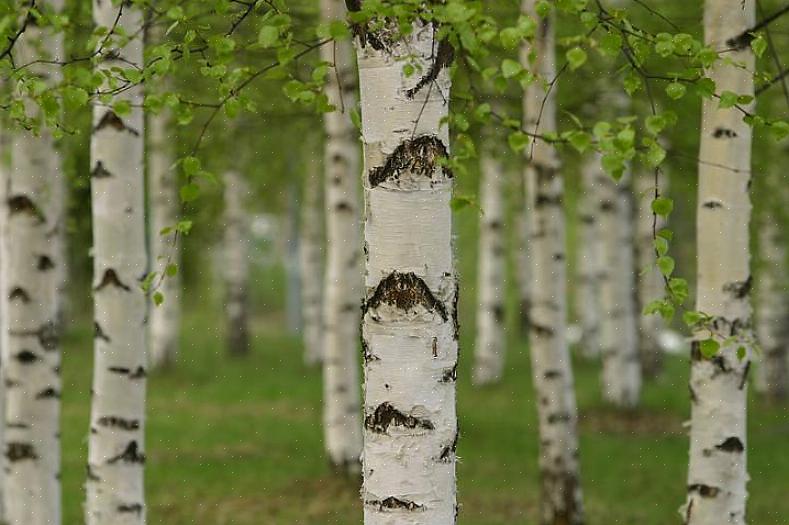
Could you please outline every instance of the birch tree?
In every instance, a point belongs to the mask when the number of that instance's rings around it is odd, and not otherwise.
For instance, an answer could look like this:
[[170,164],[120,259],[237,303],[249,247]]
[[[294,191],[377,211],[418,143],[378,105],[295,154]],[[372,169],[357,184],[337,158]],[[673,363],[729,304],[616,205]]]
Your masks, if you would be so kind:
[[518,292],[520,311],[520,329],[523,334],[527,334],[530,325],[529,318],[531,306],[532,285],[529,234],[531,227],[531,213],[528,203],[525,181],[521,186],[521,191],[517,197],[521,201],[516,213],[516,253],[515,262],[518,281]]
[[601,274],[603,270],[603,253],[602,238],[605,234],[599,224],[600,206],[600,198],[599,179],[601,170],[599,157],[591,156],[586,161],[581,171],[581,192],[579,206],[579,248],[580,258],[578,262],[577,309],[582,330],[581,345],[581,354],[588,358],[598,357],[600,353],[601,311],[600,306]]
[[[93,130],[91,138],[91,173],[94,271],[95,349],[88,464],[86,518],[87,525],[127,525],[144,523],[146,516],[143,482],[145,455],[144,433],[147,352],[146,320],[147,299],[141,285],[147,270],[144,209],[144,120],[142,108],[142,88],[138,85],[115,92],[108,82],[103,88],[113,91],[110,104],[95,103],[93,109]],[[135,5],[96,0],[92,6],[96,26],[119,29],[100,42],[98,71],[108,73],[112,68],[143,67],[142,13]]]
[[[706,325],[713,333],[699,332],[692,351],[690,389],[691,397],[690,458],[687,487],[687,501],[682,510],[685,522],[690,525],[718,525],[724,520],[729,525],[743,525],[746,521],[747,475],[746,460],[746,414],[747,372],[750,368],[751,336],[749,229],[752,132],[737,108],[721,108],[716,99],[705,99],[703,103],[699,168],[699,186],[697,216],[697,310],[711,319]],[[755,0],[706,0],[704,16],[705,42],[713,49],[727,49],[727,61],[716,62],[707,73],[721,92],[728,91],[741,95],[753,95],[754,56],[747,38],[737,38],[750,30],[755,20]],[[715,334],[725,338],[719,348],[715,348],[720,342],[708,337]]]
[[[59,293],[61,281],[59,271],[64,262],[60,242],[57,238],[61,229],[63,192],[61,159],[51,129],[43,128],[38,136],[31,131],[21,129],[12,139],[12,163],[4,186],[3,247],[2,255],[4,291],[2,349],[4,396],[3,402],[5,474],[3,492],[4,519],[10,525],[51,525],[61,523],[60,450],[60,394]],[[50,60],[63,60],[63,38],[46,22],[28,27],[16,45],[16,60],[27,63],[43,56]],[[34,74],[51,88],[60,81],[60,74],[34,64]],[[42,18],[58,15],[63,6],[61,1],[50,1],[39,6]],[[31,118],[40,122],[47,118],[40,108],[29,102],[26,109]],[[15,87],[20,90],[33,89],[23,82]]]
[[302,302],[304,361],[306,365],[314,365],[320,363],[323,357],[322,347],[323,335],[322,302],[323,270],[323,213],[322,209],[323,203],[320,180],[318,176],[319,162],[310,162],[307,167],[307,173],[304,183],[300,227],[301,235],[300,266],[302,285]]
[[248,249],[249,239],[249,217],[246,209],[248,189],[245,181],[239,172],[230,170],[224,173],[224,232],[222,256],[222,275],[224,282],[224,308],[227,348],[230,354],[238,356],[248,354],[250,347],[248,321],[249,255]]
[[479,223],[478,275],[477,323],[475,351],[474,384],[483,385],[500,381],[504,369],[506,342],[504,312],[505,290],[505,269],[504,206],[503,186],[504,176],[501,162],[497,159],[495,146],[493,151],[485,151],[481,159],[480,194],[480,201],[482,212]]
[[[327,136],[324,154],[327,242],[324,305],[323,379],[324,383],[324,438],[326,450],[331,463],[337,467],[358,471],[362,444],[361,400],[358,385],[358,347],[361,295],[361,273],[358,188],[359,156],[357,132],[350,118],[350,111],[355,105],[354,88],[353,49],[349,42],[345,41],[321,48],[322,59],[332,65],[325,90],[330,102],[338,110],[325,115],[324,124]],[[345,14],[345,4],[340,0],[321,0],[322,17],[326,21],[342,19]]]
[[[451,170],[441,163],[449,155],[449,134],[446,122],[451,82],[446,68],[452,47],[437,40],[436,26],[416,20],[408,33],[399,37],[397,27],[380,20],[355,26],[361,99],[364,157],[366,288],[362,327],[365,370],[363,481],[364,525],[383,525],[388,523],[447,524],[456,522],[455,451],[458,435],[455,401],[458,327],[456,317],[457,286],[452,249],[452,217],[450,205],[453,183]],[[404,64],[411,64],[419,74],[410,74]],[[362,9],[363,1],[352,8]]]
[[[536,393],[540,441],[541,521],[544,525],[579,524],[584,522],[578,458],[577,415],[573,375],[567,342],[566,261],[563,177],[556,149],[546,142],[537,139],[532,145],[525,175],[532,214],[530,237],[532,280],[532,297],[529,336],[533,378]],[[546,83],[553,83],[556,75],[554,15],[537,18],[536,0],[524,0],[521,7],[524,13],[538,20],[538,26],[531,45],[523,46],[522,63]],[[551,133],[557,130],[555,90],[535,82],[526,88],[523,99],[525,128],[536,133]]]

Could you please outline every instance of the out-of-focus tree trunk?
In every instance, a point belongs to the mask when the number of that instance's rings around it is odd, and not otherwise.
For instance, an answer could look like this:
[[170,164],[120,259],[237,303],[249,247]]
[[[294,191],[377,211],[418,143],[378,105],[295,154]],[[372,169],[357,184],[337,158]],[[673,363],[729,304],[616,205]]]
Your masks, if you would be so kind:
[[225,207],[224,212],[223,273],[225,292],[225,303],[226,337],[228,351],[233,355],[244,355],[249,353],[250,346],[248,320],[249,316],[249,300],[248,296],[249,280],[249,265],[250,219],[247,210],[247,184],[239,172],[231,170],[225,173],[224,180],[225,185],[224,196]]

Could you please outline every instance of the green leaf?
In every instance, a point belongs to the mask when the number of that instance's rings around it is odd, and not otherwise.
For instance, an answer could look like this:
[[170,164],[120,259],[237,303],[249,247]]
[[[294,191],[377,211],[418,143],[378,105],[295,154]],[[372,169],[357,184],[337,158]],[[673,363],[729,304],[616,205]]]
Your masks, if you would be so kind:
[[511,78],[519,74],[523,69],[520,63],[514,60],[510,59],[504,59],[501,64],[501,68],[502,74],[504,78]]
[[699,342],[699,349],[701,353],[705,358],[709,359],[715,356],[719,352],[720,348],[720,344],[713,339],[707,339]]
[[724,109],[732,108],[737,104],[738,96],[737,94],[731,91],[724,91],[720,94],[719,103],[719,108]]
[[180,188],[180,197],[183,203],[187,203],[196,200],[200,194],[200,190],[199,186],[193,183],[188,183],[190,184],[186,184]]
[[657,265],[662,274],[667,277],[673,273],[675,266],[675,262],[673,258],[669,256],[665,255],[657,258]]
[[201,167],[201,161],[197,158],[192,156],[188,156],[182,159],[182,167],[185,175],[192,176],[196,174],[200,171]]
[[269,48],[273,47],[280,42],[280,28],[270,25],[264,25],[260,30],[258,37],[258,42],[261,46],[265,48]]
[[669,244],[667,240],[661,237],[657,237],[653,240],[653,244],[658,256],[662,256],[667,254],[669,248]]
[[716,88],[716,83],[712,79],[707,77],[704,77],[697,80],[695,84],[696,91],[701,97],[706,98],[710,98],[714,95]]
[[751,42],[751,47],[754,53],[757,57],[761,58],[766,50],[767,50],[768,44],[764,36],[760,33]]
[[685,95],[686,91],[685,85],[679,82],[671,82],[666,88],[666,94],[672,99],[677,100],[681,98]]
[[451,209],[454,211],[458,211],[463,209],[474,205],[474,200],[470,197],[457,195],[453,196],[450,202]]
[[746,357],[747,355],[747,351],[745,347],[740,345],[737,349],[736,354],[739,361],[743,361]]
[[571,70],[576,70],[582,66],[587,60],[587,54],[581,47],[575,47],[567,51],[566,56]]
[[665,197],[659,197],[653,201],[651,207],[653,212],[659,216],[666,217],[672,213],[673,209],[673,200],[669,198]]
[[172,277],[176,276],[178,272],[178,268],[176,264],[172,263],[171,263],[167,265],[165,272],[168,277]]
[[528,135],[520,131],[515,131],[508,136],[508,142],[511,148],[514,152],[519,153],[524,150],[529,143],[530,140]]
[[683,316],[683,320],[688,327],[693,328],[697,326],[705,317],[704,315],[696,311],[689,310],[684,312]]
[[155,306],[159,306],[164,302],[164,298],[163,294],[159,291],[155,291],[152,297],[155,305]]
[[508,49],[515,49],[520,43],[522,39],[522,35],[521,31],[517,28],[513,27],[508,27],[510,28],[505,28],[500,31],[499,36],[502,46]]
[[131,103],[127,100],[117,100],[113,105],[113,110],[116,115],[120,117],[127,116],[131,113]]

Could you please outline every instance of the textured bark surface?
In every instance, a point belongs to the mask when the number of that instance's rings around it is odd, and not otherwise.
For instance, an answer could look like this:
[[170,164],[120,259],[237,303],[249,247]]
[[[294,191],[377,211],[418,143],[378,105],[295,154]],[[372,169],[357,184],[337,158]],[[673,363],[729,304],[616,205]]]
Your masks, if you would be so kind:
[[[358,472],[362,443],[361,401],[359,388],[358,353],[362,277],[359,222],[360,206],[358,191],[360,173],[358,135],[350,117],[351,108],[356,107],[352,44],[342,41],[333,47],[325,46],[321,49],[322,59],[335,65],[328,75],[327,96],[338,111],[326,114],[324,123],[327,136],[324,153],[327,248],[324,305],[323,377],[324,381],[324,437],[327,454],[333,465]],[[345,5],[341,0],[321,0],[322,17],[327,20],[345,18]]]
[[581,190],[579,206],[579,235],[580,239],[578,269],[577,298],[576,310],[579,317],[582,330],[580,346],[583,357],[592,358],[599,356],[601,341],[601,302],[600,298],[601,282],[601,272],[603,272],[604,260],[603,232],[599,220],[601,206],[600,175],[601,168],[599,157],[591,156],[585,163],[581,172]]
[[323,306],[323,254],[324,238],[323,233],[324,219],[321,180],[318,174],[319,163],[313,162],[308,165],[304,183],[300,225],[301,247],[299,254],[299,262],[301,274],[302,311],[303,325],[302,336],[304,347],[304,362],[309,366],[322,362],[323,322],[322,310]]
[[756,324],[758,341],[762,350],[756,370],[755,386],[758,392],[773,400],[781,400],[786,399],[789,387],[789,329],[789,273],[786,269],[787,255],[785,240],[775,216],[768,209],[760,222],[759,235],[759,247],[760,259],[755,283],[757,306]]
[[[438,160],[448,155],[449,139],[446,122],[450,89],[449,74],[437,57],[441,55],[434,26],[415,23],[413,33],[395,41],[387,39],[387,28],[370,34],[357,27],[357,53],[359,66],[365,170],[364,180],[365,196],[366,296],[363,312],[363,343],[365,362],[363,485],[364,525],[445,525],[457,522],[455,470],[458,433],[455,400],[455,385],[458,353],[457,336],[457,285],[452,248],[452,217],[450,205],[453,183],[451,171],[440,166]],[[416,63],[423,75],[407,76],[402,69],[405,56]]]
[[[5,128],[0,127],[0,202],[3,206],[0,210],[0,289],[2,293],[0,297],[0,407],[4,408],[5,400],[4,367],[6,355],[5,350],[7,344],[5,340],[5,334],[7,330],[7,315],[8,309],[5,298],[8,292],[6,286],[7,261],[5,253],[5,240],[7,236],[6,224],[7,220],[7,208],[6,193],[8,188],[11,168],[10,163],[10,135]],[[4,499],[5,487],[5,468],[0,468],[0,524],[6,519]],[[4,452],[5,442],[5,428],[6,424],[5,417],[0,417],[0,441]],[[0,122],[1,126],[6,122]]]
[[[59,292],[63,278],[59,271],[63,265],[62,236],[63,189],[61,159],[50,130],[43,130],[39,136],[21,130],[13,136],[12,164],[5,181],[3,215],[3,317],[2,352],[4,395],[4,499],[5,521],[10,525],[56,525],[61,523],[60,452],[60,345]],[[62,36],[31,24],[16,45],[15,59],[23,63],[45,56],[55,60],[63,60]],[[59,74],[33,66],[31,71],[41,75],[48,84],[60,82]],[[49,1],[41,9],[60,11],[63,2]],[[31,104],[27,114],[39,115],[39,110]]]
[[634,253],[634,207],[633,196],[627,176],[618,184],[601,169],[598,173],[602,197],[600,211],[600,221],[604,251],[604,265],[601,274],[600,293],[602,308],[601,344],[603,397],[608,402],[623,408],[633,408],[639,403],[642,384],[641,367],[638,346],[636,299],[636,283]]
[[525,177],[522,177],[521,191],[518,197],[521,201],[516,212],[516,254],[515,261],[518,284],[520,315],[520,327],[522,335],[527,335],[530,323],[529,318],[531,306],[532,281],[531,272],[531,262],[530,258],[531,246],[529,241],[531,218],[532,213],[528,205],[529,198],[526,190]]
[[[555,148],[541,140],[533,144],[526,171],[526,177],[532,215],[530,238],[532,278],[532,298],[529,336],[533,378],[537,401],[540,442],[541,508],[541,521],[544,525],[581,524],[584,520],[578,458],[577,415],[573,376],[566,335],[567,325],[565,220],[563,204],[564,192],[560,163]],[[536,0],[523,0],[523,12],[540,20],[533,44],[523,50],[524,66],[529,68],[548,83],[556,76],[554,18],[536,18]],[[534,83],[526,89],[524,100],[525,129],[542,134],[556,131],[556,108],[555,89],[547,93],[540,83]],[[533,60],[527,58],[531,53]]]
[[[666,328],[660,315],[639,315],[648,303],[664,296],[664,280],[656,263],[653,232],[654,217],[651,206],[655,198],[655,172],[639,171],[635,177],[635,187],[637,202],[636,251],[637,255],[638,301],[637,313],[639,326],[639,350],[644,376],[651,378],[658,376],[663,368],[663,352],[659,342],[659,333]],[[660,195],[666,195],[668,187],[668,178],[663,172],[659,178]],[[657,232],[665,227],[665,220],[658,215],[656,226]]]
[[[743,525],[746,521],[747,480],[746,455],[746,422],[747,374],[750,367],[751,337],[749,226],[751,207],[749,193],[751,174],[751,130],[737,109],[719,109],[717,100],[703,100],[697,220],[698,269],[697,282],[697,309],[711,316],[713,329],[722,336],[741,339],[737,344],[724,345],[714,358],[706,359],[701,355],[698,342],[693,345],[690,386],[691,400],[690,457],[687,490],[687,501],[682,511],[686,523],[692,525]],[[721,62],[708,71],[719,92],[729,90],[742,95],[754,95],[753,77],[754,57],[749,45],[729,41],[753,26],[755,18],[754,0],[707,0],[705,4],[704,27],[706,44],[715,49],[729,49],[727,56],[732,62]],[[736,354],[742,347],[746,355],[741,360]]]
[[505,360],[506,341],[504,312],[505,294],[505,270],[504,203],[503,189],[504,179],[503,169],[494,152],[485,152],[481,161],[480,202],[482,210],[479,226],[478,273],[478,289],[476,324],[477,324],[473,381],[478,385],[494,383],[501,379]]
[[[140,285],[147,272],[144,206],[144,125],[142,88],[138,85],[115,96],[114,100],[128,100],[132,108],[129,114],[121,117],[104,105],[95,105],[93,109],[93,133],[91,139],[91,176],[94,266],[95,346],[87,484],[86,521],[88,525],[137,525],[145,522],[146,512],[143,486],[145,401],[147,355],[146,317],[148,301]],[[94,21],[99,26],[112,27],[122,8],[118,24],[128,35],[138,34],[143,21],[142,13],[131,5],[95,0],[93,5]],[[105,49],[99,68],[142,66],[143,58],[142,36],[136,36],[123,49]]]
[[244,355],[249,352],[250,346],[248,320],[249,254],[250,233],[249,228],[249,216],[246,208],[248,193],[246,182],[237,171],[227,171],[224,176],[224,225],[222,277],[224,281],[225,309],[225,336],[228,350],[231,355]]

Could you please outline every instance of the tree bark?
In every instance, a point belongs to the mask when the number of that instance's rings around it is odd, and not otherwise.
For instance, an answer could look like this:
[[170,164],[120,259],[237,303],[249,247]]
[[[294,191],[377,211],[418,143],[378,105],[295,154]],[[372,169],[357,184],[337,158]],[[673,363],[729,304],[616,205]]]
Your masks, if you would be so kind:
[[505,291],[505,269],[504,209],[503,192],[504,176],[501,164],[495,152],[484,152],[481,162],[480,193],[482,212],[480,219],[478,262],[478,276],[477,329],[475,351],[475,365],[473,379],[476,385],[484,385],[500,381],[504,368],[506,344],[504,311]]
[[[56,525],[61,523],[60,448],[60,347],[59,292],[62,279],[59,270],[64,263],[60,236],[62,232],[63,192],[61,158],[50,130],[43,127],[39,136],[22,129],[13,138],[11,167],[6,178],[3,239],[4,291],[2,349],[4,396],[4,500],[5,522],[11,525]],[[53,60],[63,60],[63,37],[52,30],[31,24],[17,43],[15,58],[23,64],[44,55]],[[59,83],[61,74],[33,65],[30,72],[39,74],[50,87]],[[39,7],[45,10],[59,12],[63,7],[60,1],[51,1]],[[35,118],[44,118],[39,109],[30,102],[26,110]]]
[[[147,351],[146,321],[148,300],[140,285],[147,272],[144,203],[144,126],[142,86],[136,86],[112,97],[112,104],[123,99],[132,107],[127,115],[119,115],[104,105],[96,104],[93,109],[93,131],[91,139],[91,172],[94,270],[95,348],[87,486],[86,521],[88,525],[137,525],[145,523],[146,513],[143,484],[145,403]],[[141,11],[131,4],[95,0],[93,7],[94,20],[97,26],[111,28],[115,22],[128,35],[139,35],[143,20]],[[103,50],[98,69],[143,67],[143,44],[141,36],[133,36],[123,48]]]
[[230,170],[225,173],[224,208],[223,271],[225,302],[225,317],[227,349],[231,355],[239,356],[248,354],[250,349],[248,321],[249,313],[248,297],[249,279],[249,218],[246,208],[248,192],[246,182],[238,172]]
[[530,323],[529,319],[531,307],[532,284],[531,265],[531,247],[529,239],[531,227],[532,213],[528,203],[529,199],[524,179],[518,198],[520,202],[516,212],[516,221],[517,249],[515,261],[518,281],[518,288],[520,312],[520,330],[523,335],[528,335]]
[[286,306],[287,328],[290,334],[299,334],[303,328],[302,309],[301,301],[302,295],[302,283],[299,263],[300,259],[301,243],[299,232],[300,209],[297,184],[293,181],[288,187],[286,216],[287,241],[284,255],[287,285],[286,286]]
[[[450,49],[436,40],[436,27],[416,21],[410,34],[394,39],[390,35],[396,31],[385,22],[383,29],[356,28],[362,112],[362,133],[365,161],[365,194],[366,298],[363,308],[363,348],[365,359],[363,493],[365,525],[408,523],[416,525],[445,525],[457,522],[455,469],[458,432],[455,401],[455,385],[458,353],[457,286],[452,248],[452,215],[450,205],[453,183],[451,170],[438,164],[449,155],[449,131],[446,124],[451,83],[444,59]],[[405,57],[422,73],[409,76],[402,70]]]
[[[5,252],[7,234],[6,221],[8,203],[6,197],[10,181],[11,165],[10,166],[11,137],[7,130],[5,118],[0,123],[4,127],[0,128],[0,203],[4,204],[0,211],[0,289],[2,293],[0,297],[0,407],[5,411],[5,392],[6,388],[4,383],[6,348],[7,343],[5,335],[8,329],[7,320],[8,308],[6,302],[8,291],[6,287],[7,263]],[[0,468],[0,524],[6,520],[6,516],[4,499],[6,474],[4,468]],[[5,417],[0,417],[0,444],[5,452],[5,428],[6,424]],[[5,87],[0,82],[0,88]]]
[[579,250],[577,294],[577,311],[580,318],[582,333],[580,347],[582,355],[587,358],[597,358],[600,354],[601,338],[601,302],[600,298],[601,282],[601,274],[603,270],[603,232],[599,224],[600,206],[600,159],[592,155],[585,163],[581,172],[581,192],[579,206],[579,235],[580,239]]
[[[747,373],[750,367],[752,333],[750,298],[751,279],[749,242],[751,158],[752,131],[736,108],[720,109],[717,100],[703,100],[699,171],[699,188],[697,218],[698,273],[697,278],[697,309],[712,317],[711,327],[723,337],[736,337],[737,343],[723,345],[713,359],[703,358],[698,340],[693,344],[690,385],[691,401],[690,456],[686,504],[683,508],[686,523],[692,525],[741,525],[745,523],[747,494],[746,441]],[[707,0],[705,4],[704,28],[706,44],[715,49],[728,49],[725,61],[720,61],[707,72],[719,91],[729,90],[741,95],[754,95],[753,79],[754,57],[749,45],[728,41],[753,25],[755,18],[754,0]]]
[[[584,519],[578,457],[577,414],[572,367],[566,337],[567,323],[565,222],[563,204],[564,192],[561,168],[555,148],[543,141],[536,140],[530,152],[531,156],[526,168],[526,177],[532,215],[530,238],[532,278],[532,298],[529,336],[533,378],[537,401],[540,442],[541,506],[541,523],[545,525],[582,524]],[[552,82],[556,74],[554,23],[553,14],[546,18],[536,17],[536,0],[523,0],[522,11],[540,22],[532,45],[523,47],[522,63],[546,82]],[[547,94],[541,83],[532,83],[524,93],[524,119],[526,129],[542,134],[556,132],[556,92],[552,88]]]
[[[359,472],[362,447],[362,427],[360,407],[358,347],[362,280],[361,271],[358,182],[359,164],[358,133],[350,118],[350,109],[356,105],[354,90],[353,50],[350,43],[338,42],[334,47],[324,46],[321,50],[323,60],[334,66],[329,73],[326,94],[337,110],[325,115],[324,124],[327,136],[324,154],[327,247],[324,304],[323,378],[324,382],[324,436],[326,451],[331,464],[338,468]],[[320,0],[323,20],[344,19],[346,6],[339,0]]]
[[320,363],[323,358],[322,344],[323,338],[323,321],[322,317],[323,299],[322,289],[324,268],[323,263],[323,226],[324,215],[322,210],[323,202],[317,162],[311,162],[307,167],[307,173],[304,183],[301,220],[301,249],[299,255],[302,286],[302,305],[304,356],[305,364],[311,366]]

